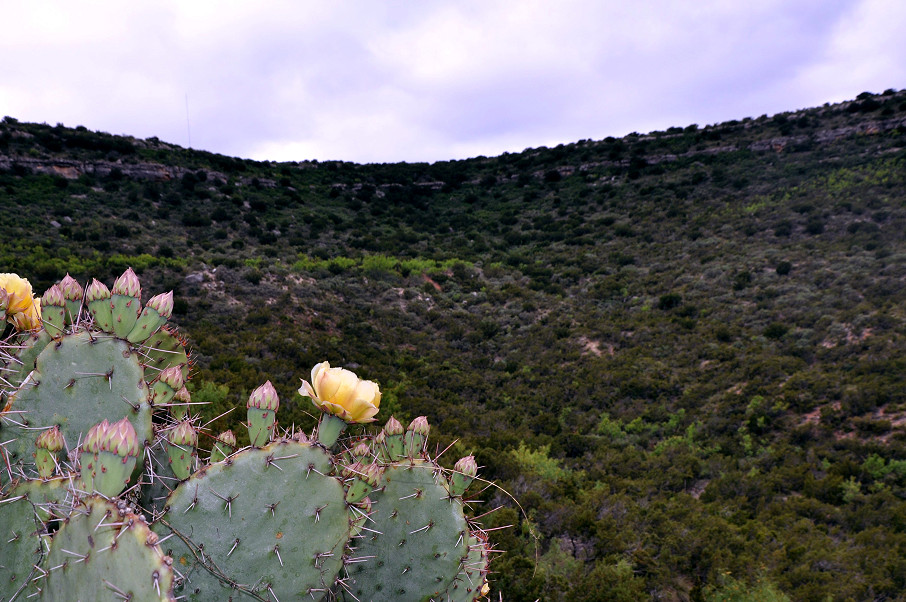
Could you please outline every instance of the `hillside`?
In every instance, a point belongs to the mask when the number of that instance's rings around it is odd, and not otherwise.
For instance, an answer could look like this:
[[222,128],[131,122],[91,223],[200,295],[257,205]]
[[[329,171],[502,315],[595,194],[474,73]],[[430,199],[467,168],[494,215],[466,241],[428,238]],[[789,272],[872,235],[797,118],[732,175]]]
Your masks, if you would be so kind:
[[[473,451],[485,475],[520,500],[524,515],[501,489],[483,491],[488,526],[516,524],[494,533],[502,554],[492,566],[492,584],[508,600],[731,600],[734,591],[779,601],[906,600],[906,262],[906,91],[890,91],[834,105],[701,127],[691,126],[489,157],[430,164],[272,163],[236,159],[148,140],[6,119],[0,124],[0,271],[26,275],[40,292],[66,274],[108,282],[131,264],[149,293],[175,290],[175,319],[194,350],[193,401],[211,401],[201,412],[212,419],[270,378],[297,425],[314,426],[310,407],[294,392],[313,365],[325,359],[382,383],[382,416],[429,417],[441,449],[458,438],[448,459]],[[226,415],[212,427],[238,429],[241,416]]]

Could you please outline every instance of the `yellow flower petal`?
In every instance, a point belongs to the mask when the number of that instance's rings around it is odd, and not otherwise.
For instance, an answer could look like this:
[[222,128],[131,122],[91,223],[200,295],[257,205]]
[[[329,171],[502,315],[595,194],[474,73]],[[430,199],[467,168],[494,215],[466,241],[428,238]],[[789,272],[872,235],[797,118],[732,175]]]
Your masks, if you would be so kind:
[[303,380],[298,393],[310,397],[319,410],[335,415],[348,422],[370,422],[378,411],[381,397],[378,385],[371,381],[363,381],[351,371],[341,368],[331,368],[328,362],[323,362],[312,368],[312,383]]

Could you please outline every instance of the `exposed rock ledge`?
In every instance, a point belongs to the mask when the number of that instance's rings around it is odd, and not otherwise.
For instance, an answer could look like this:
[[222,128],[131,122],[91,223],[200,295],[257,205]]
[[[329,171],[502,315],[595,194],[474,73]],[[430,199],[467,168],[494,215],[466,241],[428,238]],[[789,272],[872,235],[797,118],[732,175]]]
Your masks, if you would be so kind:
[[[0,155],[0,170],[13,170],[18,166],[34,173],[55,175],[68,179],[76,179],[85,174],[101,177],[109,176],[115,170],[119,170],[125,178],[156,181],[168,181],[179,178],[189,170],[181,167],[171,166],[155,163],[125,163],[102,161],[81,161],[59,158],[47,158],[17,157]],[[224,175],[216,172],[208,172],[209,177],[218,177],[222,179],[226,179]]]

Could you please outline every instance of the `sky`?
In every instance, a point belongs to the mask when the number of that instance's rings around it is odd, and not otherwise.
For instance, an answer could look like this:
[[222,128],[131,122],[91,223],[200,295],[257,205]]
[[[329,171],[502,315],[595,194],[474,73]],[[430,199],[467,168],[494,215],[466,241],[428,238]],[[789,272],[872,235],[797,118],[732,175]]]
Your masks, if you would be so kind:
[[753,117],[852,99],[861,92],[906,88],[906,3],[901,0],[557,0],[320,0],[154,0],[84,0],[80,2],[32,0],[5,3],[0,38],[0,116],[148,138],[237,157],[276,161],[341,160],[368,163],[434,161],[497,155],[535,147]]

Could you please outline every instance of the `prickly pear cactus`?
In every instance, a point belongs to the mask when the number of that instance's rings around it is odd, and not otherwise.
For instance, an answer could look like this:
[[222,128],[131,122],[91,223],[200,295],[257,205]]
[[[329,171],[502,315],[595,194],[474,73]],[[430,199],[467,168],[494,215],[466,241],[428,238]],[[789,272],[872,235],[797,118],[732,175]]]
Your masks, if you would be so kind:
[[357,556],[374,558],[369,562],[357,563],[350,568],[351,590],[357,599],[384,600],[419,599],[438,596],[446,590],[460,570],[463,559],[468,557],[469,531],[461,500],[451,497],[434,466],[420,459],[411,462],[386,466],[380,486],[384,489],[371,493],[372,512],[355,550]]
[[387,423],[372,455],[384,468],[376,488],[369,495],[371,511],[355,545],[355,556],[371,560],[351,565],[349,569],[349,589],[344,593],[349,600],[447,600],[451,598],[471,600],[480,594],[487,568],[487,556],[475,547],[479,541],[466,517],[462,494],[475,474],[471,457],[459,462],[454,474],[467,479],[456,486],[423,450],[428,431],[427,421],[422,416],[413,421],[408,430],[404,431],[401,424],[392,417]]
[[102,417],[113,423],[125,417],[131,422],[140,440],[150,440],[153,436],[148,387],[144,379],[144,370],[138,354],[126,341],[86,331],[61,336],[58,340],[47,345],[37,358],[35,369],[10,400],[15,417],[10,417],[4,436],[17,438],[17,442],[7,446],[13,461],[30,456],[36,432],[57,425],[63,434],[66,454],[72,453],[86,431]]
[[325,597],[343,566],[345,547],[350,535],[350,516],[344,500],[345,493],[340,480],[330,475],[333,469],[331,456],[317,445],[295,441],[277,441],[259,449],[247,449],[200,471],[179,485],[167,501],[169,510],[160,521],[159,532],[164,535],[176,534],[164,544],[172,553],[179,576],[175,592],[193,602],[226,600],[232,594],[234,600],[254,598],[241,592],[253,592],[263,597],[287,600]]
[[42,578],[37,581],[41,600],[55,601],[70,600],[158,602],[175,600],[170,593],[173,580],[170,558],[164,555],[157,544],[158,538],[150,529],[141,516],[136,514],[122,500],[115,504],[98,497],[90,497],[76,507],[60,529],[53,537],[47,559],[41,569]]
[[[420,416],[406,429],[392,417],[376,436],[361,428],[344,439],[346,428],[373,423],[382,398],[378,384],[322,361],[299,390],[323,413],[313,437],[279,432],[277,390],[268,382],[253,391],[246,406],[251,447],[239,450],[232,431],[213,437],[190,411],[191,397],[185,385],[190,373],[185,339],[165,324],[173,307],[172,293],[157,295],[141,306],[141,285],[129,269],[109,288],[96,280],[84,289],[68,275],[40,298],[45,313],[23,314],[18,300],[0,286],[0,318],[5,307],[19,311],[12,323],[20,329],[0,344],[5,379],[0,386],[0,529],[12,538],[0,548],[0,602],[30,598],[49,600],[171,600],[174,596],[194,602],[233,600],[475,600],[487,593],[489,547],[485,534],[469,519],[464,494],[478,468],[470,455],[447,471],[425,453],[429,424]],[[139,502],[154,524],[154,533],[123,497]],[[198,448],[201,436],[214,441],[206,464]]]

